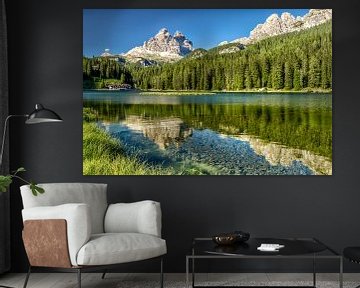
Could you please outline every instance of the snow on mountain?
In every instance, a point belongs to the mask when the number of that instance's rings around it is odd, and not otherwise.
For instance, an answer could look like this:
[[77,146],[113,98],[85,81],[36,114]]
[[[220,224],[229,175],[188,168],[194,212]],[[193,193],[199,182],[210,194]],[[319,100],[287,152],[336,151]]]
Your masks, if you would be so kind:
[[181,32],[177,31],[172,36],[166,28],[162,28],[155,36],[144,42],[142,46],[135,47],[123,54],[129,61],[141,58],[153,60],[157,61],[170,62],[176,61],[182,58],[193,50],[193,43],[188,39]]
[[105,49],[104,52],[99,56],[104,57],[109,57],[114,56],[110,53],[110,49]]
[[310,28],[316,26],[325,22],[332,19],[332,9],[310,9],[309,12],[302,17],[295,17],[291,14],[287,12],[282,13],[280,17],[278,14],[273,14],[268,17],[265,22],[256,26],[250,33],[249,37],[243,37],[229,42],[225,41],[219,43],[219,46],[230,43],[240,43],[244,45],[248,45],[256,42],[263,39],[270,37],[292,32],[298,31]]

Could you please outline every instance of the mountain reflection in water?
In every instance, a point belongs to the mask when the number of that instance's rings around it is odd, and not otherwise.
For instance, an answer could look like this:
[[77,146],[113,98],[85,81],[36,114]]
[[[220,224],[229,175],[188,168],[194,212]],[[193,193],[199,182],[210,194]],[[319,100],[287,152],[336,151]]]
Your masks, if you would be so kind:
[[130,93],[112,92],[84,92],[84,108],[90,109],[96,117],[95,121],[113,137],[120,140],[124,148],[124,152],[130,157],[136,156],[148,164],[174,168],[180,174],[183,169],[200,170],[201,174],[224,175],[332,175],[332,96],[324,94],[267,94],[219,93],[213,95],[177,96],[144,96],[135,91]]
[[[157,155],[156,159],[161,159],[160,161],[171,163],[171,159],[165,160],[166,156],[174,155],[174,151],[181,151],[181,145],[191,138],[194,132],[194,128],[190,128],[179,118],[157,118],[153,119],[135,115],[128,115],[125,120],[119,122],[118,124],[102,122],[101,126],[111,134],[121,139],[123,133],[138,134],[155,144],[162,151],[157,151],[154,155],[160,153],[162,156]],[[312,153],[309,151],[287,147],[278,143],[268,142],[251,135],[227,135],[216,132],[218,140],[223,138],[224,142],[215,146],[227,146],[226,138],[232,139],[250,147],[253,153],[259,156],[263,156],[270,166],[287,167],[292,168],[294,162],[301,163],[312,170],[317,175],[332,175],[332,163],[325,157]],[[192,149],[188,149],[191,145],[185,148],[193,153],[201,154],[209,152],[208,147],[204,150],[200,148],[205,146],[197,145],[196,152]],[[125,128],[127,130],[113,128],[117,126]],[[138,136],[136,141],[140,142]],[[121,133],[113,133],[115,131],[119,132]],[[215,150],[218,148],[212,146]],[[235,155],[234,158],[241,155]],[[146,144],[146,141],[141,141]],[[143,159],[148,161],[150,159]]]
[[249,135],[239,135],[234,137],[240,140],[248,142],[253,150],[259,155],[263,155],[268,162],[272,165],[276,165],[289,166],[295,161],[299,161],[308,167],[318,175],[332,175],[332,162],[327,158],[310,152],[310,151],[292,148],[276,143],[270,143],[253,136]]
[[144,136],[152,141],[157,144],[160,149],[166,149],[169,145],[174,144],[179,147],[182,142],[187,138],[191,136],[193,132],[193,129],[188,127],[180,118],[167,118],[155,119],[145,118],[134,115],[130,115],[124,121],[120,122],[131,130],[141,132]]

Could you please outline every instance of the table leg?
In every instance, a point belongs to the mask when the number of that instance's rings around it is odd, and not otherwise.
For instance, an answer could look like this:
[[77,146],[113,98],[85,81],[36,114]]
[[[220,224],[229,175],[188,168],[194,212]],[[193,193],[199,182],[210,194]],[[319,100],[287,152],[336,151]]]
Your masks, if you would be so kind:
[[192,287],[194,288],[195,286],[195,258],[192,258]]
[[314,253],[313,262],[313,286],[316,287],[316,257]]
[[186,288],[190,287],[189,286],[189,259],[186,255]]
[[339,281],[339,287],[342,288],[343,288],[343,257],[340,257],[340,266]]

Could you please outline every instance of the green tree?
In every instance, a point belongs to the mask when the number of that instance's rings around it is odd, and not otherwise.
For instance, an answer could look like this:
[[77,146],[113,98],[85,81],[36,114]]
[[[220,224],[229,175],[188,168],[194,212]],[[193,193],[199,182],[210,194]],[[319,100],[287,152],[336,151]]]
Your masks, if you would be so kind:
[[301,85],[300,72],[300,67],[298,63],[295,63],[294,69],[293,80],[293,86],[294,90],[299,90],[303,87]]
[[321,81],[321,72],[320,61],[318,57],[316,56],[311,56],[309,63],[309,87],[313,88],[320,87]]
[[275,64],[272,71],[272,87],[275,89],[283,89],[284,87],[284,66],[282,62],[278,59]]

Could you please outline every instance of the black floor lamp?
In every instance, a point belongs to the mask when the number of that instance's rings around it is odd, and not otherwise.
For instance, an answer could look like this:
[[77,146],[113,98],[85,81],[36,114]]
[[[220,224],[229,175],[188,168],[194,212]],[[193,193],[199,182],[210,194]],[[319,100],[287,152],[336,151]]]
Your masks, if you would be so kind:
[[[51,123],[62,122],[63,120],[58,114],[51,110],[43,107],[44,106],[40,104],[36,104],[35,106],[35,110],[29,114],[17,115],[11,115],[7,116],[5,120],[3,133],[2,142],[0,153],[0,169],[2,166],[3,157],[5,142],[6,144],[6,136],[8,123],[11,118],[20,117],[26,118],[25,123],[28,124],[35,124],[51,122]],[[13,288],[8,286],[4,286],[0,284],[0,287],[7,288]]]
[[5,143],[6,139],[7,125],[10,119],[13,118],[18,117],[22,117],[27,118],[25,122],[27,124],[35,124],[51,122],[61,122],[63,121],[61,117],[55,112],[51,110],[46,108],[41,104],[36,104],[35,106],[35,110],[29,114],[9,115],[5,120],[4,127],[0,157],[0,167],[2,166],[2,162],[4,150]]

